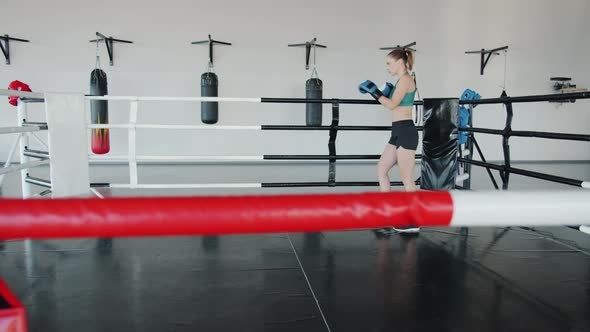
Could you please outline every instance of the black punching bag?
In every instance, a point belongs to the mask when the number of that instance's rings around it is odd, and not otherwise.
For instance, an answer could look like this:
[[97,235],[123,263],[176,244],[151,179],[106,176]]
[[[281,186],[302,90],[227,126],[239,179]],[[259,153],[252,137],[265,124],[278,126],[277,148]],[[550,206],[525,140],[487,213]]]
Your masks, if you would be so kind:
[[[93,129],[91,136],[91,148],[93,153],[98,154],[107,154],[110,150],[109,129]],[[103,96],[108,94],[107,79],[106,73],[102,70],[97,68],[91,72],[90,83],[90,88],[89,95],[94,96]],[[91,116],[91,120],[92,124],[108,124],[108,100],[90,100]]]
[[[216,74],[211,72],[207,72],[201,75],[201,97],[218,97],[218,79]],[[201,118],[203,123],[208,124],[214,124],[218,122],[218,102],[201,102]]]
[[[322,123],[322,108],[323,104],[315,103],[306,103],[306,126],[320,126]],[[323,83],[319,78],[311,78],[306,81],[306,99],[322,99]]]
[[454,98],[444,99],[446,98],[428,99],[424,98],[423,107],[423,150],[421,166],[421,189],[434,190],[450,190],[455,188],[455,183],[458,167],[457,163],[458,143],[458,131],[457,127],[459,108],[459,99]]

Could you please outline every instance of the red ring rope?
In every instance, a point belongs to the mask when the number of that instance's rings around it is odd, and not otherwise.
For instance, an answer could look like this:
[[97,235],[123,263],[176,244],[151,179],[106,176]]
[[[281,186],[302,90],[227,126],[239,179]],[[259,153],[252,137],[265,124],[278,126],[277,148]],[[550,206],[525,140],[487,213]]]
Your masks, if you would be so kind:
[[397,192],[387,193],[300,195],[265,196],[132,198],[90,199],[40,199],[28,200],[0,199],[0,239],[99,237],[194,235],[292,232],[304,232],[374,228],[389,226],[449,226],[454,208],[449,192],[432,192],[422,191],[412,193]]

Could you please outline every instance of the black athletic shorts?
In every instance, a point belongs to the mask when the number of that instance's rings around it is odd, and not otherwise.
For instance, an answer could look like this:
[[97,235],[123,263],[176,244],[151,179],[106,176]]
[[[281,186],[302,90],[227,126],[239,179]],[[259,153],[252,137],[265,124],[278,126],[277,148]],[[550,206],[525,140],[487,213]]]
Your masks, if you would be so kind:
[[400,120],[392,123],[392,130],[391,137],[388,143],[396,146],[396,149],[400,147],[409,150],[416,150],[418,145],[418,133],[413,121],[414,120]]

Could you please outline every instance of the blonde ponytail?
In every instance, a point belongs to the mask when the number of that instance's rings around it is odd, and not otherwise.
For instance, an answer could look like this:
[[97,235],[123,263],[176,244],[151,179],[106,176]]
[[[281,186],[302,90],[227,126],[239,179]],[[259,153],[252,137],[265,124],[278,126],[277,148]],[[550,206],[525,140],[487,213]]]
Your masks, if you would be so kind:
[[414,65],[414,56],[413,52],[414,51],[408,50],[405,51],[406,57],[406,64],[410,72],[411,70],[412,72]]

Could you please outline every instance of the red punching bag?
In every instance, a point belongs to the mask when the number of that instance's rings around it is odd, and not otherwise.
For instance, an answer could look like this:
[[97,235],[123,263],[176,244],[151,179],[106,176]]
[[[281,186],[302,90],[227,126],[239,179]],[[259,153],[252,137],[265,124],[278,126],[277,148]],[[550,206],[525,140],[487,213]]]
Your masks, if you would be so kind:
[[[91,148],[93,153],[98,154],[107,154],[110,150],[109,129],[103,128],[105,129],[93,129],[91,136]],[[103,96],[108,94],[107,81],[107,77],[105,72],[98,68],[91,71],[90,84],[90,95],[95,96]],[[108,124],[108,101],[104,100],[90,100],[91,114],[91,120],[92,124]]]

